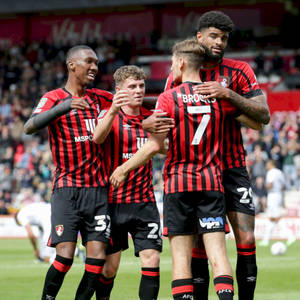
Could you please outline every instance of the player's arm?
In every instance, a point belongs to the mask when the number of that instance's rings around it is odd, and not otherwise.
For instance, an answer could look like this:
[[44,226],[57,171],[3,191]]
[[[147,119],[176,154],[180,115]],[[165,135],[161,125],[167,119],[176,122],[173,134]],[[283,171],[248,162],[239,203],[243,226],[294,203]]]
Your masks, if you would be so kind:
[[150,133],[159,134],[168,132],[170,129],[174,127],[174,119],[172,118],[167,117],[167,113],[159,110],[155,111],[154,112],[154,113],[147,118],[142,121],[142,126],[144,130]]
[[158,97],[156,96],[146,96],[148,97],[144,97],[143,101],[142,106],[148,109],[149,110],[151,110],[155,108],[157,100]]
[[34,254],[38,259],[39,257],[39,249],[38,249],[36,240],[37,240],[34,234],[33,233],[31,225],[29,223],[25,225],[25,228],[27,232],[27,234],[29,238],[34,249]]
[[158,135],[152,134],[149,139],[131,158],[127,161],[115,169],[115,170],[111,176],[110,179],[111,184],[116,188],[120,186],[120,185],[126,178],[129,172],[135,169],[144,164],[152,158],[155,154],[159,152],[163,145],[166,134],[162,134]]
[[250,128],[255,130],[259,130],[258,131],[262,129],[262,124],[248,117],[247,115],[243,114],[239,116],[236,119],[236,120]]
[[228,88],[224,87],[218,82],[214,81],[209,82],[204,82],[203,84],[193,87],[194,91],[203,95],[203,99],[208,99],[215,98],[224,99],[231,102],[234,105],[242,112],[246,115],[259,123],[268,124],[270,120],[270,114],[265,95],[260,95],[249,98],[244,97],[238,94],[232,90]]
[[73,109],[79,109],[84,110],[88,108],[89,108],[89,106],[86,102],[81,99],[68,99],[44,112],[31,116],[24,126],[24,132],[27,134],[31,134],[35,133],[39,130],[46,127],[47,126],[53,121],[63,115],[67,113]]
[[127,92],[123,90],[119,90],[115,95],[113,99],[113,102],[110,108],[106,114],[103,119],[98,120],[98,123],[94,131],[93,136],[93,141],[98,144],[99,144],[103,143],[111,130],[115,117],[118,113],[122,105],[126,105],[130,103],[130,99]]

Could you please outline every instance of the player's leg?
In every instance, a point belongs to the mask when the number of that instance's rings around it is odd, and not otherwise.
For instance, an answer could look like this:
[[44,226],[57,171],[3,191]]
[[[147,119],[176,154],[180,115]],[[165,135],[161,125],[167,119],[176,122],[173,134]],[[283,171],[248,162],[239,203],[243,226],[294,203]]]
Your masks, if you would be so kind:
[[55,190],[52,196],[51,203],[51,234],[47,245],[56,248],[56,256],[46,275],[41,300],[51,299],[55,299],[60,289],[66,274],[69,270],[73,262],[74,253],[76,245],[77,235],[78,230],[77,225],[80,219],[78,217],[75,209],[73,209],[74,205],[74,196],[77,190],[69,187],[68,189],[63,188]]
[[110,217],[108,214],[107,194],[106,189],[98,188],[86,188],[79,190],[79,199],[77,203],[82,220],[80,228],[79,227],[82,237],[82,241],[86,248],[86,253],[85,270],[77,290],[75,298],[77,300],[82,300],[91,299],[95,291],[96,286],[99,280],[105,262],[107,245],[110,237]]
[[173,299],[181,300],[182,299],[192,299],[193,291],[193,284],[191,270],[191,258],[193,243],[193,235],[170,235],[169,240],[171,249],[172,259],[172,291]]
[[209,280],[210,280],[209,273],[208,259],[206,253],[202,238],[201,236],[195,235],[194,247],[192,250],[192,257],[191,268],[193,280],[194,292],[194,300],[208,300]]
[[233,287],[233,283],[232,270],[227,255],[225,239],[225,232],[210,232],[203,234],[203,239],[207,255],[211,265],[213,274],[215,289],[218,296],[220,300],[228,300],[233,299],[234,290]]
[[238,285],[239,299],[242,300],[253,300],[256,283],[257,272],[256,255],[256,247],[254,231],[255,217],[255,208],[253,203],[252,192],[250,185],[250,180],[246,168],[242,167],[240,168],[234,168],[224,171],[223,178],[223,183],[225,190],[225,194],[227,214],[228,218],[233,229],[236,243],[237,252],[236,275]]
[[106,256],[106,261],[103,270],[102,274],[100,275],[100,279],[97,284],[96,289],[96,299],[99,300],[108,300],[110,299],[110,295],[114,284],[114,280],[116,276],[119,267],[121,256],[121,251],[112,254],[110,254]]
[[159,267],[160,255],[158,250],[152,249],[145,249],[147,250],[140,251],[139,254],[141,261],[141,277],[139,289],[139,298],[142,300],[152,300],[157,299],[159,290],[160,282],[160,272]]
[[172,291],[173,299],[192,299],[193,295],[193,283],[191,271],[191,261],[194,236],[196,232],[195,228],[197,223],[196,212],[196,204],[198,193],[192,192],[183,192],[179,193],[171,193],[164,196],[164,209],[163,213],[164,229],[164,235],[168,236],[170,243],[172,255],[172,262],[173,266],[172,271]]
[[109,204],[109,210],[111,217],[111,235],[110,242],[106,250],[106,262],[102,274],[101,274],[96,286],[96,300],[106,300],[110,299],[111,292],[114,285],[114,281],[118,270],[121,257],[121,252],[129,248],[128,241],[128,228],[127,230],[128,222],[128,204],[114,204]]
[[152,300],[157,299],[159,291],[160,281],[160,272],[159,268],[160,254],[162,250],[162,245],[160,217],[156,204],[157,203],[136,203],[131,204],[132,208],[130,215],[134,216],[131,221],[131,225],[130,232],[133,239],[135,250],[135,255],[140,257],[141,261],[141,276],[139,288],[139,300]]

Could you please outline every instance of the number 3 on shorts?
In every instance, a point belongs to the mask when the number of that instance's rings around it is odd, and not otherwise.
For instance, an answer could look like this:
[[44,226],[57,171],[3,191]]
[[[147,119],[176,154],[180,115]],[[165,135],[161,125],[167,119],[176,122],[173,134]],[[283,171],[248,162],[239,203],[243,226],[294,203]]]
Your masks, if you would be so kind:
[[101,231],[110,230],[110,216],[106,215],[99,215],[94,217],[97,222],[97,226],[95,226],[95,231]]
[[202,119],[196,131],[191,144],[194,145],[199,145],[200,142],[202,138],[204,132],[210,120],[211,107],[207,105],[203,106],[188,106],[187,109],[188,113],[191,114],[204,114]]

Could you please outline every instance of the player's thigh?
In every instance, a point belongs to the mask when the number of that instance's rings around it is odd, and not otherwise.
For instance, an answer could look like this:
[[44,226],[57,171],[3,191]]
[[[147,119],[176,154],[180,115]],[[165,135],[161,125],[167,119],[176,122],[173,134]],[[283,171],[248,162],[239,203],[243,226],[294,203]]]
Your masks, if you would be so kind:
[[224,187],[225,194],[226,208],[227,212],[232,212],[232,211],[244,213],[245,214],[255,216],[255,209],[249,175],[245,167],[241,167],[239,168],[233,168],[224,170],[222,183]]
[[203,191],[197,193],[197,197],[195,199],[196,204],[197,204],[196,208],[197,222],[198,230],[198,234],[202,234],[210,232],[225,232],[226,228],[226,213],[224,196],[221,192],[217,191]]
[[49,239],[48,245],[53,247],[60,243],[67,242],[71,242],[76,243],[77,239],[78,232],[80,225],[80,218],[79,213],[77,209],[76,203],[77,203],[78,192],[76,188],[62,188],[54,190],[51,199],[51,235]]
[[106,243],[108,243],[110,238],[110,219],[107,198],[107,189],[102,187],[98,187],[96,188],[81,188],[79,191],[78,208],[81,218],[80,230],[82,238],[82,242],[85,246],[85,244],[90,241],[96,241]]
[[161,252],[162,250],[162,242],[161,229],[160,216],[155,202],[151,202],[149,203],[145,203],[131,204],[132,210],[129,214],[133,217],[130,222],[130,233],[132,236],[135,249],[135,255],[138,256],[141,251],[148,249],[152,249]]
[[163,231],[165,236],[174,235],[191,235],[196,232],[195,227],[197,222],[195,205],[193,197],[194,197],[194,193],[186,192],[181,192],[179,193],[172,193],[164,195],[163,221],[164,227]]
[[121,251],[119,251],[117,252],[106,256],[106,261],[103,270],[103,275],[107,278],[111,278],[116,275],[117,272],[119,268],[121,257]]

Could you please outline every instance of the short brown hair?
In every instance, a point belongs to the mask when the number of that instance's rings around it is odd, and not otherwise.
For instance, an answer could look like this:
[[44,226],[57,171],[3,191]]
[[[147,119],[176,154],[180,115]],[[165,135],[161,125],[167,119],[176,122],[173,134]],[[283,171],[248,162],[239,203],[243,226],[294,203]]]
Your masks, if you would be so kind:
[[115,85],[119,85],[123,83],[127,78],[133,78],[137,80],[144,80],[146,79],[146,75],[144,71],[140,68],[134,65],[125,65],[127,66],[123,66],[117,69],[113,75],[115,81]]
[[180,57],[185,57],[187,60],[188,65],[194,69],[199,69],[201,66],[203,62],[205,51],[205,50],[202,45],[200,45],[196,38],[192,38],[179,42],[177,42],[173,47],[172,51],[173,55]]

